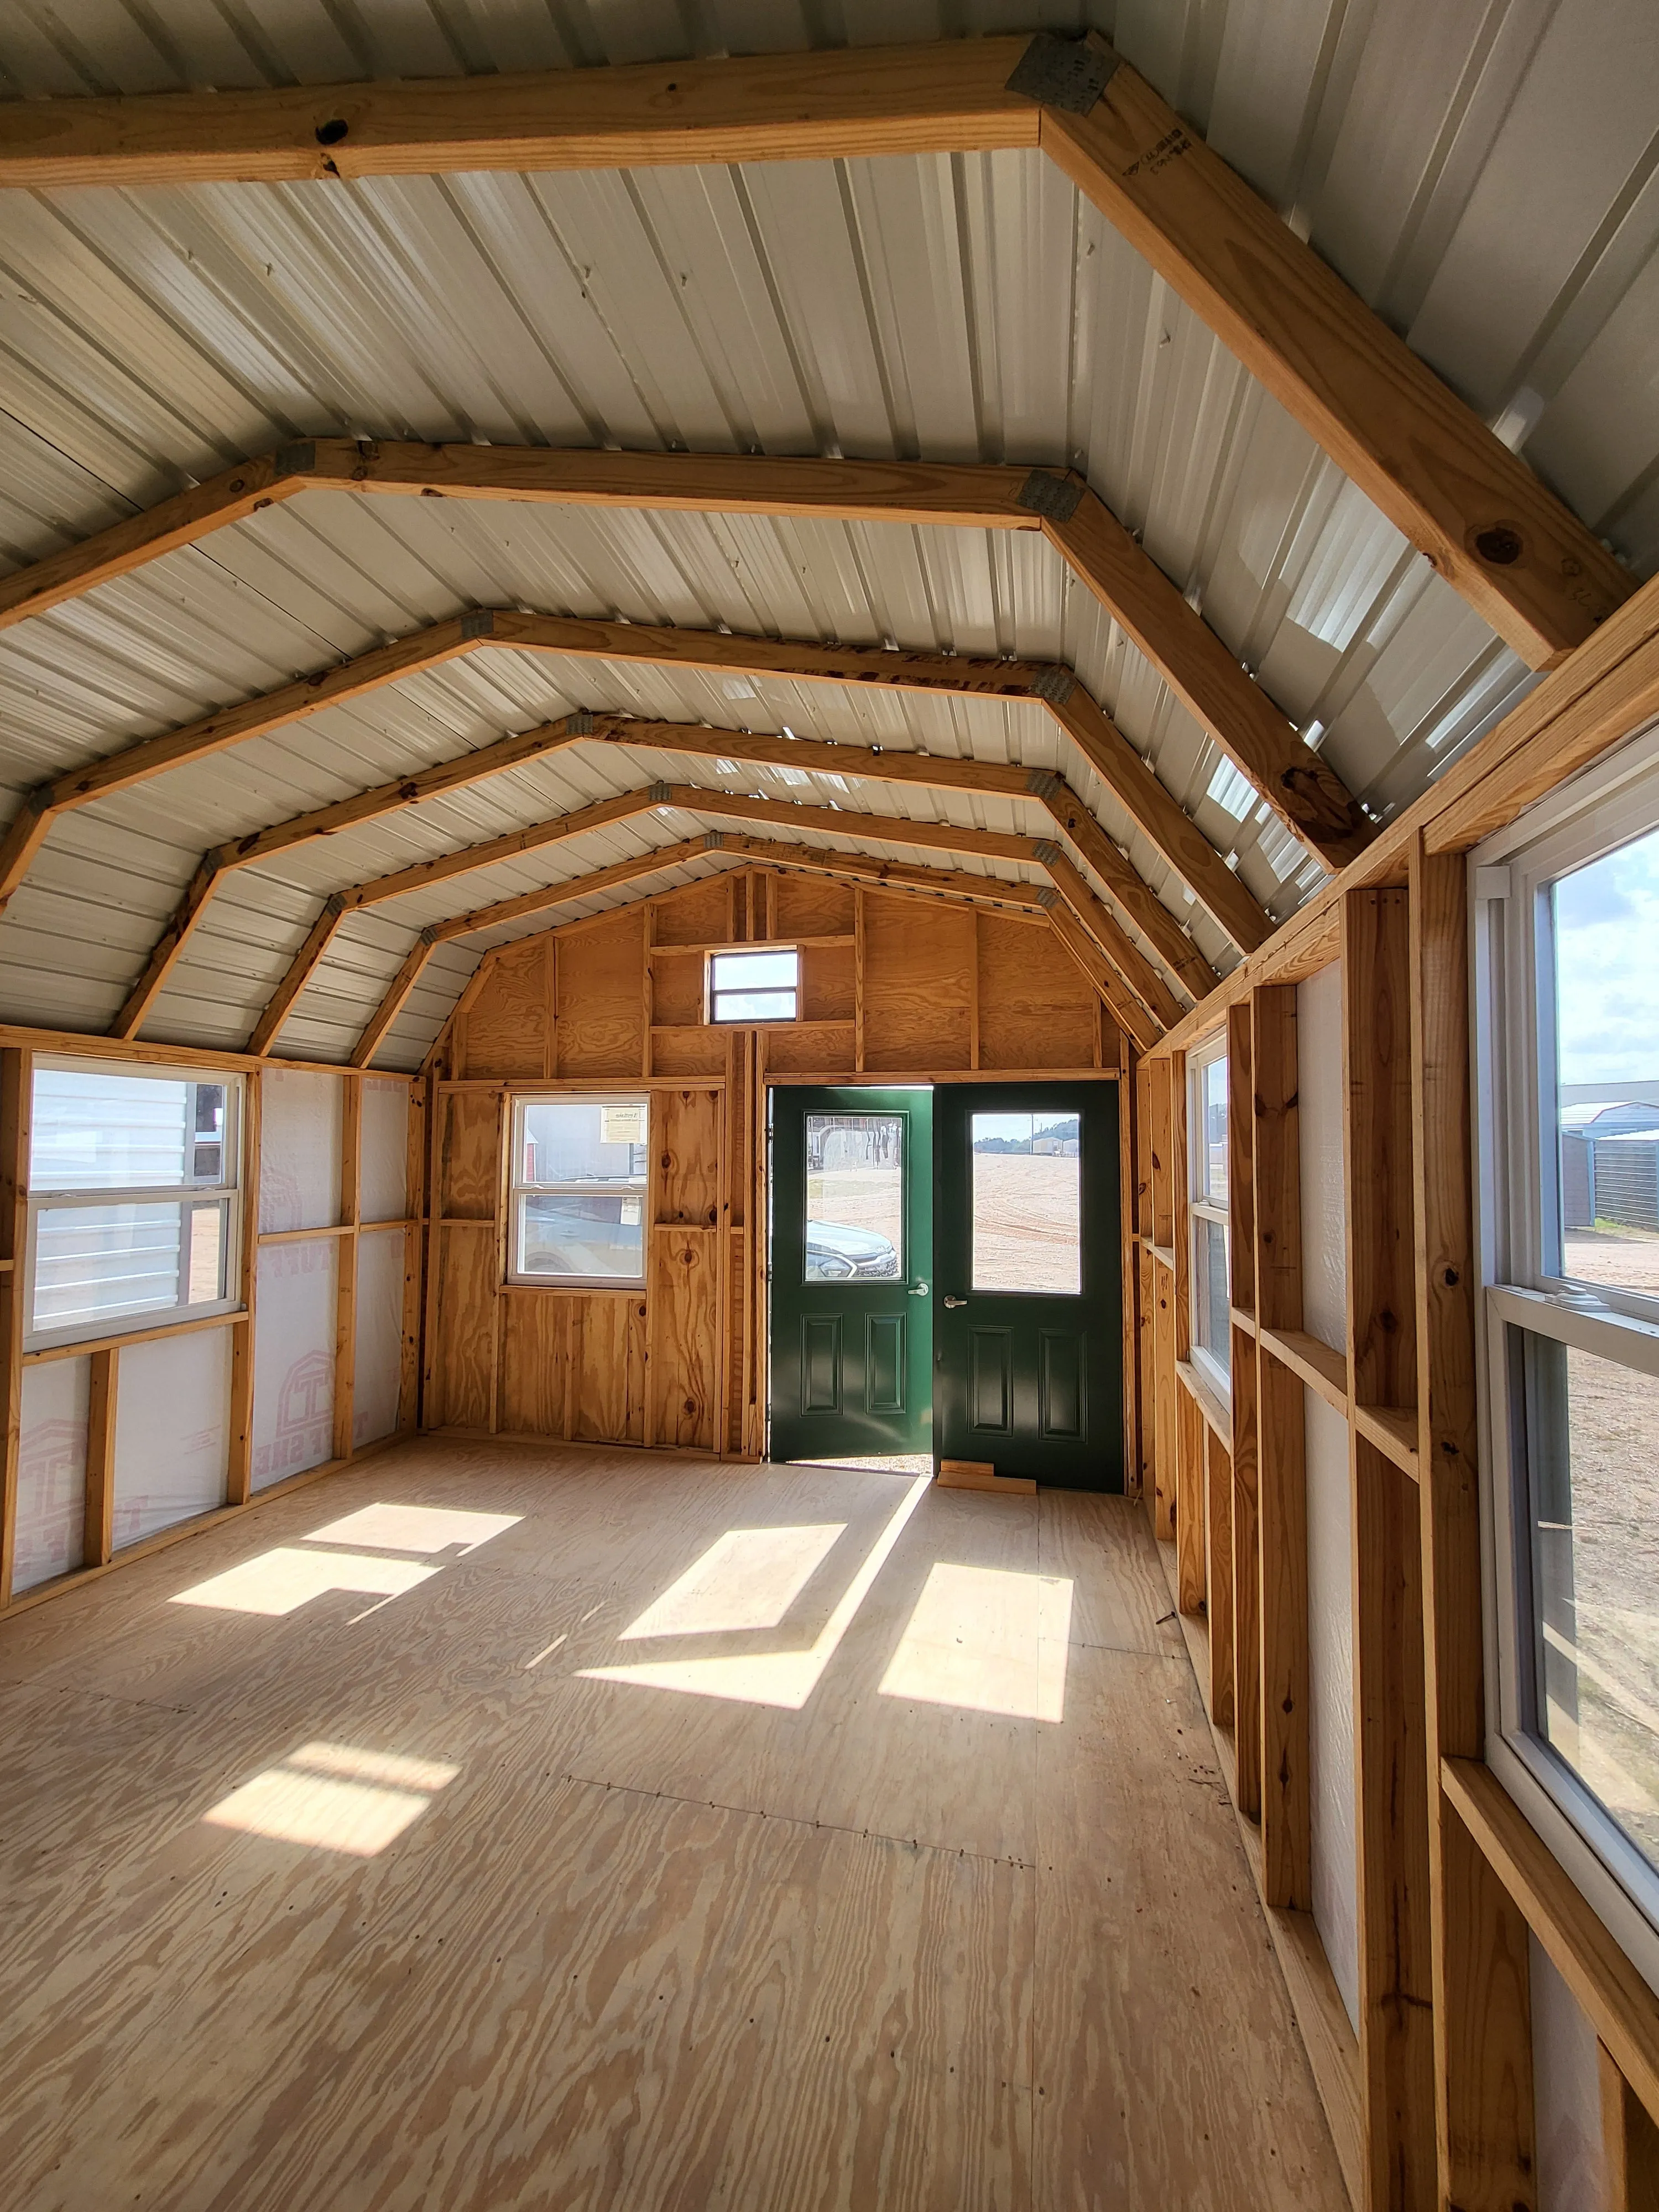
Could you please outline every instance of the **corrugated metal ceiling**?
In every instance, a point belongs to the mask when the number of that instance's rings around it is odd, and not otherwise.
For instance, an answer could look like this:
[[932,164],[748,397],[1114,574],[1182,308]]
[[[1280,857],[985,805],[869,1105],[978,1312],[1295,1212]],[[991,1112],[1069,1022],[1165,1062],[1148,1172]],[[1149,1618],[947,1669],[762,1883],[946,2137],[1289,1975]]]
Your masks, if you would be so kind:
[[[1407,800],[1524,687],[1522,667],[1039,155],[1008,155],[628,173],[8,197],[0,244],[0,546],[18,562],[295,434],[1030,460],[1079,466],[1352,786],[1382,811]],[[1092,8],[666,4],[548,0],[247,0],[225,12],[163,0],[18,0],[0,16],[0,71],[22,95],[448,74],[1094,21],[1629,559],[1659,558],[1658,43],[1638,0],[1187,0]],[[1317,874],[1047,546],[1032,536],[348,498],[319,492],[238,526],[0,640],[1,775],[11,788],[473,604],[1070,660],[1260,897],[1285,912]],[[0,1007],[13,1017],[107,1021],[200,851],[215,840],[583,704],[1064,767],[1168,905],[1189,916],[1179,884],[1035,709],[707,678],[490,652],[66,819],[0,927]],[[328,888],[656,773],[710,781],[708,765],[574,754],[240,878],[226,890],[146,1033],[238,1042]],[[283,1037],[289,1050],[343,1049],[422,922],[483,902],[471,876],[437,908],[359,916]],[[387,1054],[409,1065],[473,957],[448,947]],[[858,805],[968,822],[963,799],[862,786]],[[1224,945],[1200,916],[1197,942],[1221,965]],[[732,787],[779,789],[750,769]]]

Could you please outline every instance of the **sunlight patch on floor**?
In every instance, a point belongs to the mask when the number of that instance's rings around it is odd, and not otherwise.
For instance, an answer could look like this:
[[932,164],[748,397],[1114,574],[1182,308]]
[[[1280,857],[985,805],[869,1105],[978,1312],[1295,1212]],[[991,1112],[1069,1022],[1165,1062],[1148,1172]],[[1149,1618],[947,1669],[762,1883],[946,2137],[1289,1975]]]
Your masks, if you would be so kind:
[[692,1566],[622,1632],[621,1641],[776,1627],[847,1527],[844,1522],[827,1524],[728,1529]]
[[410,1560],[280,1546],[173,1595],[170,1602],[276,1617],[287,1615],[325,1593],[337,1590],[394,1597],[417,1587],[441,1570]]
[[520,1522],[523,1516],[376,1501],[307,1534],[302,1540],[431,1554],[459,1545],[463,1557]]
[[[285,1615],[331,1590],[369,1594],[388,1602],[425,1582],[442,1567],[384,1555],[392,1553],[431,1554],[460,1547],[459,1556],[465,1557],[521,1521],[520,1515],[378,1501],[305,1534],[293,1545],[273,1548],[172,1596],[171,1602],[276,1617]],[[364,1547],[362,1552],[320,1548],[326,1544]]]
[[931,1454],[898,1454],[895,1455],[871,1455],[845,1458],[830,1458],[793,1461],[782,1463],[793,1467],[820,1467],[837,1471],[895,1473],[911,1476],[933,1471],[933,1462]]
[[207,1824],[282,1841],[362,1856],[377,1856],[427,1810],[435,1795],[459,1773],[459,1767],[448,1762],[369,1751],[324,1741],[303,1746],[241,1786],[202,1816]]
[[586,1677],[795,1710],[804,1707],[908,1522],[931,1486],[931,1469],[911,1482],[896,1511],[889,1517],[816,1641],[805,1650],[681,1658],[581,1670]]
[[885,1696],[1054,1723],[1062,1720],[1073,1583],[1068,1578],[942,1562],[934,1565],[879,1687]]

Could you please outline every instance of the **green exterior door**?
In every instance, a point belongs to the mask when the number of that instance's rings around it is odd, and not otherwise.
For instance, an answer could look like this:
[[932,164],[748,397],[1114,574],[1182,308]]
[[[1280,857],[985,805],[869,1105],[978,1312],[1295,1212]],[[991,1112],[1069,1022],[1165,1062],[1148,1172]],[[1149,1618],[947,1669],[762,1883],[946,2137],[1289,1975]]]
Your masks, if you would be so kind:
[[1123,1490],[1122,1348],[1117,1085],[1104,1081],[1075,1084],[940,1085],[935,1092],[935,1443],[939,1456],[991,1463],[999,1475],[1028,1476],[1048,1486],[1120,1492]]
[[770,1454],[775,1460],[834,1459],[926,1453],[933,1450],[933,1094],[925,1088],[777,1088],[772,1098]]

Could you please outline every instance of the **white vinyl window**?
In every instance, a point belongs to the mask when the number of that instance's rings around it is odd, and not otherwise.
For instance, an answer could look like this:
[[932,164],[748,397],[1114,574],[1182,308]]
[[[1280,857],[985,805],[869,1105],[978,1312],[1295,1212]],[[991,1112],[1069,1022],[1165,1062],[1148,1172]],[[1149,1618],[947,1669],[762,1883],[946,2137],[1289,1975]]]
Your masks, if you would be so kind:
[[1659,1975],[1659,740],[1647,738],[1570,784],[1472,855],[1486,1459],[1496,1620],[1491,1762],[1650,1980]]
[[644,1285],[650,1101],[645,1093],[519,1098],[514,1101],[510,1275],[518,1282],[629,1287]]
[[799,1014],[800,955],[797,946],[766,946],[722,950],[708,955],[707,1014],[710,1023],[749,1024],[796,1021]]
[[1187,1056],[1191,1313],[1191,1342],[1194,1364],[1224,1400],[1231,1395],[1231,1328],[1228,1095],[1225,1031],[1194,1048]]
[[230,1074],[204,1076],[193,1070],[124,1069],[101,1062],[36,1059],[33,1079],[28,1177],[27,1342],[34,1350],[235,1309],[238,1304],[241,1080]]

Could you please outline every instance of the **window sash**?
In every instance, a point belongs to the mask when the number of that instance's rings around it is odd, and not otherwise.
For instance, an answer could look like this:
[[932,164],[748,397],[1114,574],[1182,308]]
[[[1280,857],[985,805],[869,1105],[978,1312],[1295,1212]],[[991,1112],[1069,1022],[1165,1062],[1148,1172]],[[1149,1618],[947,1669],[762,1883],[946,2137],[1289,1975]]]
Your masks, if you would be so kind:
[[[1186,1058],[1188,1129],[1188,1188],[1189,1205],[1218,1203],[1211,1198],[1209,1152],[1207,1140],[1207,1075],[1218,1064],[1226,1068],[1226,1036],[1224,1030],[1214,1033],[1188,1052]],[[1227,1103],[1230,1117],[1233,1103],[1229,1097]]]
[[[550,1289],[609,1289],[635,1293],[646,1284],[650,1229],[647,1208],[653,1103],[649,1091],[553,1091],[545,1090],[518,1093],[511,1097],[507,1136],[511,1149],[507,1280],[511,1283]],[[556,1272],[525,1266],[526,1200],[538,1196],[583,1197],[596,1195],[635,1198],[641,1207],[639,1272],[631,1273]],[[639,1174],[613,1176],[527,1178],[523,1175],[526,1116],[532,1105],[557,1105],[643,1107],[647,1167]]]
[[[1484,1395],[1490,1522],[1489,1543],[1497,1598],[1491,1634],[1497,1663],[1488,1690],[1487,1759],[1576,1883],[1651,1984],[1659,1977],[1659,1873],[1566,1759],[1537,1729],[1529,1470],[1515,1430],[1512,1392],[1516,1384],[1509,1340],[1510,1329],[1543,1336],[1604,1358],[1623,1359],[1614,1333],[1628,1326],[1567,1308],[1538,1292],[1489,1287],[1481,1347],[1488,1385]],[[1638,1364],[1649,1373],[1659,1371],[1650,1351]]]
[[221,1200],[236,1197],[241,1186],[234,1182],[155,1184],[103,1188],[61,1190],[46,1187],[29,1192],[31,1207],[57,1211],[72,1208]]
[[1566,1295],[1583,1290],[1610,1310],[1659,1322],[1659,1297],[1565,1275],[1554,1264],[1562,1252],[1558,1103],[1554,1091],[1556,957],[1550,895],[1552,884],[1659,826],[1659,732],[1624,748],[1598,770],[1565,787],[1546,811],[1553,817],[1527,830],[1525,819],[1470,856],[1480,1030],[1481,1196],[1487,1239],[1483,1279]]
[[[224,1092],[222,1168],[234,1171],[210,1183],[188,1180],[104,1187],[31,1182],[27,1193],[23,1297],[23,1349],[31,1352],[105,1340],[242,1311],[246,1304],[241,1295],[243,1082],[235,1073],[37,1054],[31,1076],[43,1073],[101,1075],[220,1087]],[[150,1302],[58,1323],[36,1324],[40,1228],[43,1215],[129,1207],[174,1208],[180,1209],[179,1297],[167,1305]],[[222,1219],[220,1265],[226,1293],[217,1299],[190,1302],[186,1279],[190,1261],[189,1212],[198,1206],[216,1208]],[[195,1139],[187,1133],[186,1156]]]
[[[799,945],[758,940],[719,948],[705,955],[704,1014],[708,1024],[759,1027],[775,1023],[793,1023],[800,1018],[803,961]],[[732,971],[735,963],[758,956],[787,956],[793,961],[793,973],[788,978],[738,980]],[[762,1013],[734,1012],[727,1009],[730,1001],[787,998],[787,1010]]]
[[522,1181],[514,1184],[514,1194],[527,1194],[583,1195],[595,1194],[643,1194],[647,1188],[648,1177],[647,1174],[626,1177],[582,1179],[556,1179],[547,1181]]
[[[1217,1398],[1231,1404],[1231,1372],[1200,1340],[1208,1280],[1203,1265],[1206,1242],[1199,1224],[1206,1224],[1224,1232],[1224,1250],[1229,1255],[1224,1298],[1212,1315],[1229,1348],[1231,1345],[1231,1204],[1211,1196],[1207,1103],[1209,1073],[1218,1064],[1225,1070],[1227,1043],[1225,1030],[1216,1031],[1188,1052],[1186,1060],[1188,1308],[1190,1361]],[[1232,1100],[1226,1101],[1231,1116]]]
[[1487,1624],[1487,1759],[1493,1770],[1648,1982],[1659,1990],[1659,1871],[1536,1724],[1536,1616],[1532,1565],[1533,1468],[1524,1462],[1525,1434],[1516,1428],[1513,1332],[1547,1339],[1650,1376],[1659,1376],[1659,1298],[1562,1274],[1555,1020],[1557,976],[1551,886],[1659,825],[1659,731],[1632,741],[1469,854],[1471,991],[1474,1023],[1475,1206],[1483,1325],[1477,1334],[1483,1526],[1492,1610]]
[[[1189,1224],[1189,1304],[1190,1358],[1219,1399],[1230,1405],[1231,1392],[1231,1223],[1224,1212],[1207,1205],[1191,1207]],[[1204,1265],[1207,1240],[1200,1234],[1200,1222],[1222,1231],[1220,1244],[1224,1261],[1219,1299],[1213,1303],[1212,1318],[1229,1358],[1226,1365],[1202,1342],[1200,1334],[1208,1281]]]
[[[711,994],[708,1018],[711,1024],[759,1027],[799,1020],[799,992],[795,988],[774,987],[764,989],[737,988],[718,990]],[[732,1000],[778,1000],[780,1005],[763,1012],[731,1010]]]

